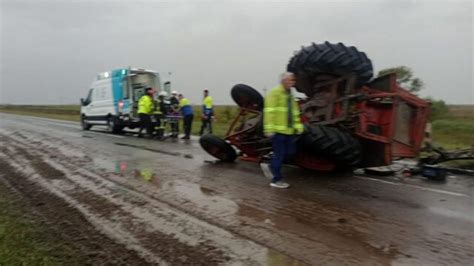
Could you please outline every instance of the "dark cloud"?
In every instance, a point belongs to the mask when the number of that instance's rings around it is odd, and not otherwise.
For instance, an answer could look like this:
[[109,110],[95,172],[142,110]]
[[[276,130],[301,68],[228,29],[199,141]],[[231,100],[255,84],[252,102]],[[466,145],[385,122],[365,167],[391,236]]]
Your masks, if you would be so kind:
[[199,102],[202,88],[209,88],[217,103],[230,104],[229,90],[232,85],[239,82],[247,83],[260,90],[274,86],[279,73],[283,71],[289,58],[301,45],[328,40],[356,46],[370,56],[376,69],[400,65],[409,65],[425,82],[427,87],[422,94],[444,99],[451,103],[473,103],[472,68],[472,6],[471,2],[377,1],[348,2],[344,1],[312,2],[190,2],[48,1],[1,1],[1,88],[0,101],[8,103],[74,103],[85,94],[96,73],[129,65],[154,69],[163,73],[172,72],[174,87],[190,97],[195,102]]

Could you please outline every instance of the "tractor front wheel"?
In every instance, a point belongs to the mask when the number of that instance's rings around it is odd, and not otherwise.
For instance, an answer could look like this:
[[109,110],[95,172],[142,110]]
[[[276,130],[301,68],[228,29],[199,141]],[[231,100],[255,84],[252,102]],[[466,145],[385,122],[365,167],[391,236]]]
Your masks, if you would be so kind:
[[235,149],[228,143],[224,140],[214,135],[210,134],[205,134],[207,135],[202,136],[199,141],[202,148],[211,155],[216,158],[224,162],[234,162],[237,156]]
[[263,111],[264,99],[260,93],[256,90],[248,85],[242,84],[236,84],[231,90],[231,96],[238,106],[242,108],[250,109],[258,111]]

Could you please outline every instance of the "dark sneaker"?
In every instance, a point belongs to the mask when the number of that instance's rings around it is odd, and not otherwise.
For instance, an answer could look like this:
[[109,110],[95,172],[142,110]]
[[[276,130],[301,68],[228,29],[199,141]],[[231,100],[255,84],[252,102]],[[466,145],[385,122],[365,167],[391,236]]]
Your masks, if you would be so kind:
[[280,181],[276,182],[271,182],[270,185],[271,187],[282,188],[284,189],[289,188],[290,185],[287,183]]

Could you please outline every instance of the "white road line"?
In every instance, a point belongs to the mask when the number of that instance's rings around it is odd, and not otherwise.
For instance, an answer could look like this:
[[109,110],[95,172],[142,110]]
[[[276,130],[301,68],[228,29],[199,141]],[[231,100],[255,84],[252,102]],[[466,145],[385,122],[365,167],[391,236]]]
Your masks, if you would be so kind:
[[[38,118],[30,116],[16,115],[9,115],[7,116],[12,116],[21,117],[18,119],[13,119],[14,123],[15,122],[35,123],[36,124],[45,122],[44,123],[56,125],[73,128],[79,129],[80,127],[77,123],[73,124],[72,122],[66,121],[57,120],[58,122],[53,121],[50,119]],[[38,124],[41,125],[45,125],[43,124]]]
[[[64,122],[66,123],[58,122],[54,122],[48,119],[43,119],[41,118],[37,119],[34,117],[29,117],[25,119],[23,119],[24,121],[15,120],[15,121],[20,122],[30,122],[24,120],[32,120],[33,123],[39,125],[49,124],[54,125],[60,126],[77,129],[81,129],[79,125],[74,125],[70,122]],[[94,132],[89,131],[89,132],[86,133],[94,134],[102,136],[118,138],[123,139],[121,138],[126,138],[123,136],[113,135],[109,134]],[[45,123],[42,124],[37,120],[40,120]]]
[[37,121],[42,121],[55,123],[60,124],[78,125],[79,125],[79,121],[76,122],[72,121],[63,120],[57,119],[52,119],[37,117],[30,116],[26,116],[25,119]]
[[410,184],[400,183],[383,180],[378,179],[374,178],[359,176],[355,176],[356,178],[368,180],[397,186],[405,186],[427,191],[443,194],[460,197],[467,197],[469,198],[471,196],[461,193],[454,192],[424,187]]
[[[89,131],[88,133],[94,134],[102,136],[118,138],[125,138],[124,136],[120,136],[116,135],[102,133],[94,132]],[[45,121],[45,123],[68,127],[78,129],[80,129],[80,126],[77,126],[65,124],[55,122]]]
[[[72,124],[76,125],[80,122],[78,121],[76,122],[72,121],[56,119],[45,118],[43,117],[39,117],[27,115],[12,114],[6,113],[0,113],[0,117],[1,116],[9,117],[17,119],[18,118],[21,120],[43,121],[48,122],[52,122],[59,121],[63,124]],[[19,120],[14,120],[17,121]]]

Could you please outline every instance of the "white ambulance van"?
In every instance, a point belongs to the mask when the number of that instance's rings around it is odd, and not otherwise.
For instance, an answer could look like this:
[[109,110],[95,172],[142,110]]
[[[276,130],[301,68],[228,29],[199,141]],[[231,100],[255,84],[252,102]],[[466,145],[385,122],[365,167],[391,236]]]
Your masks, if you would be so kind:
[[81,98],[81,123],[83,130],[89,130],[92,126],[97,125],[106,126],[107,130],[112,133],[119,133],[126,127],[133,129],[139,126],[138,113],[137,115],[138,101],[145,93],[146,87],[151,87],[158,92],[163,89],[169,93],[170,87],[170,82],[167,82],[162,86],[159,73],[155,71],[145,69],[128,67],[114,70],[98,74],[96,78],[93,82],[86,98]]

